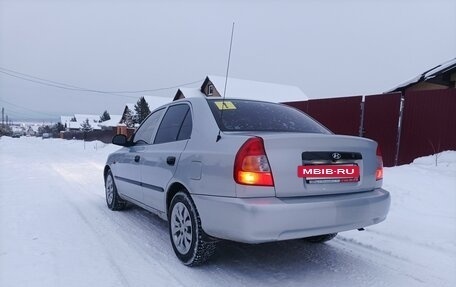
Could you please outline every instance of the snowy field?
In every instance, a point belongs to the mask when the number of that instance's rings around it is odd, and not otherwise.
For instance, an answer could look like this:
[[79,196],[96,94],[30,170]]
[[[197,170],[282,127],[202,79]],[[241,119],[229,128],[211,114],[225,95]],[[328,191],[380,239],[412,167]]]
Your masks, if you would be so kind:
[[145,210],[133,206],[122,212],[112,212],[106,208],[102,172],[107,155],[118,148],[98,142],[86,143],[85,150],[83,142],[54,139],[26,138],[14,139],[3,136],[0,140],[0,286],[238,286],[456,286],[456,152],[444,152],[439,158],[439,165],[435,166],[434,157],[419,158],[409,165],[385,169],[384,187],[392,193],[392,204],[389,216],[383,223],[368,228],[363,232],[353,231],[342,233],[335,239],[325,244],[312,244],[299,240],[257,245],[249,245],[224,242],[211,263],[197,268],[189,268],[182,265],[172,251],[165,222]]

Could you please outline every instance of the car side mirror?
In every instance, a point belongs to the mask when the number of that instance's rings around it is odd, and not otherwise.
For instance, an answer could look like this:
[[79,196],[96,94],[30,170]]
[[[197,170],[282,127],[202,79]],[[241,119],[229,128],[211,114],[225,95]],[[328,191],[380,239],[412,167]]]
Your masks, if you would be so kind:
[[131,145],[132,144],[128,141],[126,136],[122,134],[118,134],[113,137],[112,142],[113,144],[126,147]]

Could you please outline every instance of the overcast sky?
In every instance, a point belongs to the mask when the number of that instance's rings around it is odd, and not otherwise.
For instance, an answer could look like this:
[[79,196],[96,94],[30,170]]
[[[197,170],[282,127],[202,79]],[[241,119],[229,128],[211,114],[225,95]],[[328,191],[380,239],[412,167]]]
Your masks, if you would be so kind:
[[[381,93],[422,72],[456,56],[456,0],[378,1],[358,0],[346,1],[187,1],[115,1],[89,0],[85,1],[45,0],[24,1],[18,0],[0,0],[0,71],[23,77],[6,69],[41,78],[83,88],[106,91],[123,91],[152,89],[173,86],[203,79],[208,74],[225,75],[232,21],[236,22],[230,73],[232,77],[299,86],[310,98],[333,97]],[[0,73],[0,102],[11,118],[41,118],[78,113],[100,114],[106,109],[112,114],[121,114],[124,103],[135,102],[140,95],[172,96],[175,90],[134,94],[119,93],[115,95],[61,89],[42,85]]]

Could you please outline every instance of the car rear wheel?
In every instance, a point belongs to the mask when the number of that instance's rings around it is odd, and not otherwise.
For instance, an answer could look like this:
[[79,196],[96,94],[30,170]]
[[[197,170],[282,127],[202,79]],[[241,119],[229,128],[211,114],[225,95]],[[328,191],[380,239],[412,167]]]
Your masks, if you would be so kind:
[[216,241],[210,239],[204,232],[201,227],[201,221],[197,209],[189,195],[183,191],[179,191],[173,198],[170,205],[168,215],[168,219],[170,238],[174,252],[179,259],[187,266],[196,266],[206,262],[211,257],[215,251],[216,245]]
[[305,240],[312,243],[321,243],[326,242],[336,237],[337,235],[337,233],[330,233],[332,234],[327,234],[316,236],[308,237],[303,239]]
[[105,189],[106,201],[108,208],[114,211],[124,209],[126,205],[126,201],[122,200],[118,194],[116,186],[113,179],[112,172],[109,170],[105,179]]

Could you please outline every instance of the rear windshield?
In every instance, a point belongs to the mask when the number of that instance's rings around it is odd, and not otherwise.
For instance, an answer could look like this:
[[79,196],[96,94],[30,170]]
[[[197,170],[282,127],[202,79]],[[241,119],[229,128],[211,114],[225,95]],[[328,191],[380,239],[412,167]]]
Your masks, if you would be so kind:
[[[294,108],[284,105],[272,103],[246,100],[225,100],[224,102],[220,99],[208,99],[209,105],[219,127],[223,131],[255,131],[278,132],[320,133],[327,134],[331,133],[327,129],[305,114]],[[222,120],[220,119],[222,112],[222,104],[223,106],[223,115]]]

